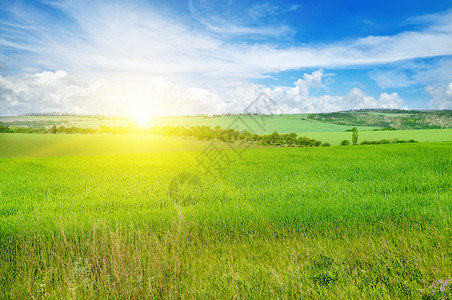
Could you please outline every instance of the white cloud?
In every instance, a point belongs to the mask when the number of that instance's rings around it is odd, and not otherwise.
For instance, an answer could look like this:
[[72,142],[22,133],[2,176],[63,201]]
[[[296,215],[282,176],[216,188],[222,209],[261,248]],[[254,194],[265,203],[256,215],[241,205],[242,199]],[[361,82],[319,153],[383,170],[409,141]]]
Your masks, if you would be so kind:
[[279,39],[291,35],[295,32],[291,27],[278,20],[277,16],[280,12],[287,11],[291,9],[281,9],[280,7],[266,3],[252,5],[249,9],[240,11],[236,9],[232,9],[227,5],[220,2],[212,2],[211,4],[206,1],[197,1],[189,0],[189,6],[192,17],[211,31],[215,33],[219,33],[225,36],[245,36],[248,38],[259,37],[257,38],[269,37]]
[[408,76],[402,71],[393,70],[389,71],[370,72],[370,76],[382,89],[391,88],[407,87],[415,83],[414,81],[409,79]]
[[[390,36],[371,36],[319,45],[282,46],[265,39],[258,43],[245,40],[238,42],[227,37],[228,32],[282,36],[288,30],[282,22],[274,26],[259,23],[255,26],[242,25],[239,20],[223,19],[206,28],[193,25],[167,12],[161,12],[145,3],[119,5],[113,2],[64,1],[60,2],[46,1],[65,13],[75,23],[70,26],[58,26],[49,18],[18,4],[11,8],[10,15],[14,17],[15,23],[4,28],[11,28],[16,25],[13,32],[5,30],[0,46],[12,47],[18,54],[12,59],[0,54],[0,60],[6,60],[10,68],[23,70],[24,66],[34,66],[36,73],[46,69],[63,69],[92,78],[108,78],[134,76],[142,79],[155,76],[162,76],[180,84],[188,86],[228,85],[232,82],[250,80],[267,76],[271,73],[310,67],[338,67],[389,63],[408,59],[452,54],[452,12],[437,19],[431,19],[425,29],[415,32],[404,32]],[[264,18],[272,13],[275,8],[264,6],[254,7],[255,18]]]
[[159,76],[150,78],[144,82],[100,80],[90,83],[73,75],[69,75],[63,70],[46,71],[32,75],[0,77],[0,114],[14,114],[30,112],[64,112],[87,113],[120,114],[131,114],[138,110],[146,110],[156,115],[162,114],[173,115],[185,115],[205,113],[223,113],[226,108],[225,103],[215,94],[204,89],[196,87],[191,87],[185,90]]
[[320,88],[326,86],[322,83],[323,75],[322,70],[318,70],[310,74],[304,74],[302,79],[295,81],[293,87],[282,86],[273,88],[260,86],[248,83],[234,89],[227,94],[227,98],[231,100],[232,107],[235,108],[234,112],[239,112],[243,110],[246,103],[241,103],[245,99],[254,99],[263,91],[276,101],[285,113],[325,112],[353,109],[372,108],[407,108],[404,104],[404,100],[396,93],[389,94],[385,93],[380,94],[378,99],[368,95],[359,88],[352,88],[346,96],[335,96],[327,94],[316,96],[311,96],[309,92],[311,88]]
[[311,75],[307,74],[304,75],[304,80],[300,79],[294,83],[296,87],[283,89],[275,89],[269,92],[270,95],[278,99],[284,99],[285,103],[289,103],[289,107],[298,108],[298,112],[328,112],[352,109],[371,108],[407,108],[403,105],[403,101],[396,92],[391,94],[383,93],[376,100],[374,97],[366,95],[360,88],[352,88],[346,96],[334,96],[326,94],[316,97],[308,95],[310,87],[322,87],[322,77],[323,73],[320,71],[314,71]]
[[369,72],[369,76],[383,89],[390,88],[396,88],[407,87],[418,84],[427,85],[433,82],[441,84],[446,84],[452,80],[452,57],[448,56],[428,62],[423,61],[419,62],[413,61],[405,61],[393,64],[390,65],[390,71],[387,66],[384,70],[378,70]]
[[394,109],[400,108],[407,109],[407,107],[403,105],[404,100],[400,98],[396,92],[394,92],[390,94],[384,93],[380,94],[379,99],[378,97],[378,102],[377,106],[381,108]]
[[429,106],[433,109],[452,109],[452,80],[447,87],[440,85],[434,86],[436,85],[430,85],[425,88],[425,90],[432,98],[430,102],[429,101]]
[[293,86],[281,86],[272,88],[245,82],[220,94],[195,86],[184,88],[160,76],[152,77],[142,81],[130,80],[114,81],[105,79],[89,82],[62,70],[43,72],[21,77],[6,77],[0,76],[0,111],[4,114],[14,114],[28,112],[65,112],[119,114],[132,114],[137,111],[147,111],[155,115],[174,115],[217,114],[231,112],[244,112],[246,107],[263,91],[278,103],[284,113],[317,112],[327,112],[350,109],[369,108],[404,108],[402,99],[395,93],[390,94],[382,93],[377,99],[367,95],[359,88],[353,88],[346,96],[334,96],[326,94],[319,96],[310,96],[310,88],[320,89],[324,87],[322,70],[317,70],[309,74],[304,74],[302,78],[295,81]]
[[86,95],[85,89],[90,87],[75,84],[78,79],[74,76],[69,76],[65,71],[59,70],[55,72],[47,71],[24,77],[4,77],[0,76],[0,111],[7,114],[24,112],[45,111],[72,111],[77,112],[77,107],[82,96]]
[[54,83],[67,78],[68,76],[67,72],[66,72],[62,70],[58,70],[54,72],[50,71],[45,71],[41,73],[37,73],[33,75],[29,76],[35,79],[34,82],[36,85],[49,85],[54,84]]
[[314,87],[322,87],[322,82],[321,84],[323,74],[323,70],[319,70],[315,71],[311,74],[306,74],[306,72],[303,76],[303,79],[298,79],[295,83],[294,81],[295,87],[291,92],[292,93],[300,94],[300,95],[305,97],[309,96],[309,88]]

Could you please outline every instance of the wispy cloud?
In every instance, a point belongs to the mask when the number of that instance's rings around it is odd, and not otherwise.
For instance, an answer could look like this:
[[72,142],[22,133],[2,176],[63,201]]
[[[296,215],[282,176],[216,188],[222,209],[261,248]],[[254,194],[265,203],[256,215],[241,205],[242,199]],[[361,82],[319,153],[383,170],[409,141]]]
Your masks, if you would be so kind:
[[278,15],[283,11],[279,6],[267,3],[255,4],[239,13],[235,9],[229,8],[230,5],[221,6],[218,2],[211,3],[204,1],[199,1],[189,0],[189,6],[192,17],[207,28],[210,32],[223,34],[223,38],[227,38],[241,36],[246,36],[247,39],[269,37],[276,39],[286,38],[294,34],[294,29],[277,19]]
[[422,61],[404,61],[386,66],[380,69],[369,72],[370,77],[383,89],[392,88],[409,87],[415,85],[429,85],[433,83],[446,84],[452,80],[452,56],[446,56],[435,59],[430,59],[430,62]]
[[[149,78],[164,78],[176,87],[178,97],[195,102],[194,98],[211,99],[206,102],[215,103],[221,110],[236,107],[239,100],[229,107],[226,95],[239,83],[267,77],[278,72],[306,68],[321,68],[367,66],[398,62],[416,58],[452,55],[452,12],[424,21],[426,25],[420,31],[409,31],[387,36],[370,36],[324,44],[276,45],[270,37],[286,38],[293,29],[281,22],[274,24],[268,21],[275,18],[283,10],[304,9],[297,7],[279,7],[267,4],[250,6],[242,17],[225,14],[223,18],[216,12],[211,12],[209,6],[190,3],[191,12],[201,25],[194,26],[184,18],[176,18],[169,13],[158,11],[147,2],[142,1],[119,5],[115,2],[65,0],[67,1],[44,1],[54,12],[50,14],[34,9],[21,2],[1,8],[8,17],[3,19],[0,40],[0,59],[8,69],[10,74],[22,74],[3,77],[3,110],[7,102],[10,107],[35,108],[25,96],[18,96],[17,92],[23,85],[24,93],[49,99],[40,104],[53,109],[51,102],[58,98],[46,97],[42,88],[38,95],[26,88],[34,79],[21,80],[23,74],[39,74],[45,71],[62,69],[69,75],[59,81],[58,88],[48,91],[49,95],[61,93],[62,97],[73,100],[60,102],[60,107],[67,109],[61,103],[70,103],[75,107],[84,107],[83,97],[72,91],[70,77],[83,78],[83,85],[76,90],[81,91],[98,84],[104,87],[96,90],[96,98],[106,99],[99,102],[106,105],[114,95],[105,86],[122,96],[127,88],[143,91],[142,95],[148,95]],[[378,105],[389,101],[388,106],[401,106],[398,95],[388,94],[374,98],[354,90],[349,96],[335,97],[327,95],[317,98],[301,93],[300,89],[307,86],[299,83],[292,87],[282,87],[272,92],[275,97],[285,97],[288,102],[288,111],[327,111],[335,109],[352,108],[357,98],[361,104]],[[418,79],[411,76],[404,77],[402,73],[393,72],[385,75],[398,76],[399,86],[405,86]],[[383,88],[392,85],[380,73],[374,76]],[[231,35],[245,36],[249,39],[230,39]],[[7,89],[5,81],[16,86]],[[300,90],[300,94],[293,96],[296,88]],[[263,36],[261,40],[253,39],[258,35]],[[193,110],[201,111],[200,105]],[[250,98],[241,98],[242,103]],[[108,96],[100,96],[100,91]]]
[[370,77],[377,82],[378,85],[383,89],[390,88],[394,88],[407,87],[413,85],[414,81],[408,77],[408,76],[405,72],[396,70],[390,70],[386,71],[376,71],[370,72]]
[[26,52],[21,55],[21,61],[11,61],[4,55],[1,59],[18,69],[25,65],[35,65],[38,71],[44,67],[52,69],[63,68],[77,73],[104,76],[111,74],[143,74],[147,76],[163,75],[178,80],[190,74],[190,78],[198,80],[210,79],[214,82],[259,78],[277,70],[281,71],[311,67],[337,67],[380,64],[421,57],[428,57],[452,54],[452,12],[448,15],[450,19],[442,18],[439,23],[431,23],[426,29],[416,32],[404,32],[391,36],[372,36],[329,44],[291,46],[284,48],[269,43],[235,42],[223,39],[210,31],[241,32],[248,34],[253,30],[278,35],[280,23],[271,29],[264,27],[251,29],[234,25],[211,25],[218,28],[208,30],[192,28],[181,21],[160,15],[149,7],[131,4],[126,6],[109,3],[75,1],[73,2],[59,2],[54,8],[61,11],[72,23],[68,26],[59,26],[61,21],[52,19],[47,16],[36,16],[35,12],[18,7],[11,12],[11,23],[30,25],[23,20],[39,19],[40,24],[37,29],[30,28],[24,29],[18,34],[6,34],[0,41],[0,47]]

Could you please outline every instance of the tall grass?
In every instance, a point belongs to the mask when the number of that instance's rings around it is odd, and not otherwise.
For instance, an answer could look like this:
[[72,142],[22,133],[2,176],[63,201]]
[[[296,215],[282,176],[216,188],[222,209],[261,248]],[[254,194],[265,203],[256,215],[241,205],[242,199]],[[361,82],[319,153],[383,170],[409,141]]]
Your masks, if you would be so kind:
[[[309,149],[253,149],[246,152],[243,159],[235,161],[219,181],[212,180],[196,167],[195,152],[140,154],[97,156],[0,159],[2,178],[0,188],[0,298],[83,298],[90,297],[113,298],[203,298],[207,297],[272,298],[304,297],[309,298],[412,298],[427,295],[430,284],[441,278],[450,278],[452,267],[451,226],[451,143],[432,144],[356,146]],[[203,179],[202,191],[192,206],[181,207],[174,204],[168,194],[167,188],[172,178],[180,172],[191,172]]]

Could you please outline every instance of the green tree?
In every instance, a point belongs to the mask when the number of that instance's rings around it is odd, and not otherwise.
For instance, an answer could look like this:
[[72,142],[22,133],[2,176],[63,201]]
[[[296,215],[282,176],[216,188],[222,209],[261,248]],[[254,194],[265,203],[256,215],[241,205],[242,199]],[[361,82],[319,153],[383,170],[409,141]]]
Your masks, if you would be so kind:
[[350,144],[351,143],[347,140],[343,140],[340,145],[342,146],[346,146]]
[[281,138],[280,134],[276,131],[274,131],[271,135],[270,140],[271,138],[271,142],[276,144],[277,143],[281,143]]
[[355,126],[352,130],[352,141],[353,145],[357,145],[358,143],[358,130]]

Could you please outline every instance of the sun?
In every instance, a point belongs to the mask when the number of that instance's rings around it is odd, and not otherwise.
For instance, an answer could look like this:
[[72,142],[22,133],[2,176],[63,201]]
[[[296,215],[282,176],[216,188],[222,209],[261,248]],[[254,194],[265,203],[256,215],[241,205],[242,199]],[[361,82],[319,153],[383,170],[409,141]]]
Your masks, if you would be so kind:
[[148,126],[150,125],[152,118],[152,116],[148,113],[144,111],[137,111],[132,115],[134,120],[136,124],[143,127]]

